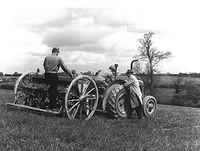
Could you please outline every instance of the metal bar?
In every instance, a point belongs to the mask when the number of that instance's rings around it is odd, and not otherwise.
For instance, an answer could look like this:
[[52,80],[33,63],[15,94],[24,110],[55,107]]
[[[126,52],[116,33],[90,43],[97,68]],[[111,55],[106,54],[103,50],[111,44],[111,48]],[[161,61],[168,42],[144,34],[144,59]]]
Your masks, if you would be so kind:
[[24,105],[12,103],[6,103],[6,106],[9,107],[16,107],[18,109],[26,109],[30,110],[35,111],[46,113],[55,114],[57,115],[60,114],[60,111],[56,112],[57,111],[46,110],[37,108]]

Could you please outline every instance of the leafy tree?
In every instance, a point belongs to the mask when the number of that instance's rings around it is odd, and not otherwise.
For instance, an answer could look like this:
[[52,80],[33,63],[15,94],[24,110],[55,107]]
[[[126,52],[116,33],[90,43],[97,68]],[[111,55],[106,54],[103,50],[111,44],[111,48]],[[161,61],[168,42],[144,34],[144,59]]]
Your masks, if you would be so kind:
[[173,84],[175,91],[176,94],[180,93],[182,88],[183,88],[183,86],[185,83],[185,81],[183,77],[179,75],[176,80],[173,81]]
[[200,98],[199,94],[200,90],[200,86],[196,84],[194,83],[196,82],[190,81],[185,81],[181,88],[179,93],[177,93],[174,95],[173,104],[176,105],[187,106],[196,107],[200,107]]

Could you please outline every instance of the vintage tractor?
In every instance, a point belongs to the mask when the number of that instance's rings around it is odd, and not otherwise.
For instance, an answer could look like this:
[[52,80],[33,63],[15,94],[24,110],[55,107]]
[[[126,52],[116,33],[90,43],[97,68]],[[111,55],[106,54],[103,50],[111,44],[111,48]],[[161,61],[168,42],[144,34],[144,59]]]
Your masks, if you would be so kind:
[[[127,75],[123,74],[125,75],[114,76],[117,78],[110,83],[105,92],[105,95],[103,99],[103,105],[102,103],[103,109],[103,111],[108,113],[112,116],[115,117],[119,117],[123,118],[127,117],[127,110],[131,110],[131,108],[129,102],[127,107],[126,103],[128,100],[127,96],[127,92],[125,88],[124,89],[124,84],[126,83],[128,79]],[[140,81],[139,79],[140,89],[142,93],[142,97],[144,106],[144,116],[148,117],[152,117],[156,114],[157,108],[157,102],[154,96],[145,96],[145,90],[144,83],[141,79]],[[139,101],[137,96],[135,95],[134,103],[132,107],[135,108],[139,106]],[[137,62],[140,59],[135,59],[137,60],[133,60],[131,63],[130,69],[133,70],[133,63]]]
[[[47,90],[48,90],[48,86],[45,82],[44,74],[40,74],[32,72],[22,74],[17,80],[14,89],[15,99],[13,103],[7,103],[8,106],[13,106],[19,108],[23,108],[41,112],[45,112],[55,114],[60,114],[67,115],[70,120],[75,119],[82,119],[89,120],[94,114],[96,110],[101,111],[110,115],[114,117],[127,117],[126,106],[125,107],[126,97],[126,91],[123,85],[127,81],[127,76],[123,75],[117,76],[117,69],[118,65],[115,65],[116,71],[114,75],[112,80],[106,81],[99,80],[98,75],[94,76],[82,75],[72,78],[65,76],[59,76],[59,82],[57,94],[57,105],[55,106],[55,110],[48,110],[48,102],[49,102]],[[151,96],[143,96],[144,106],[144,115],[148,117],[155,115],[157,108],[157,103],[155,98]],[[144,86],[141,80],[141,90],[144,95]],[[136,96],[135,107],[139,106],[138,105],[138,101]],[[133,64],[135,60],[131,64],[131,70]]]

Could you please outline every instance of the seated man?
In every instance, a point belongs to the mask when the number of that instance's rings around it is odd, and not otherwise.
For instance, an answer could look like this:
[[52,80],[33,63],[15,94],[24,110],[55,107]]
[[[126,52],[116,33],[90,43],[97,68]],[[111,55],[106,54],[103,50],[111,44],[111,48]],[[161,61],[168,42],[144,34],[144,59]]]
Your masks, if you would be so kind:
[[56,105],[57,90],[58,84],[58,75],[59,67],[61,67],[63,71],[67,73],[70,77],[73,77],[71,72],[65,65],[63,61],[59,56],[58,58],[59,48],[53,48],[52,50],[52,54],[48,56],[46,56],[43,64],[45,71],[45,77],[46,83],[47,83],[49,87],[48,86],[49,102],[49,109],[53,109]]
[[109,83],[113,81],[114,79],[115,69],[113,65],[112,65],[106,70],[98,70],[95,75],[95,79],[98,84],[100,85],[103,90],[104,91],[105,91]]
[[136,94],[139,105],[140,106],[136,107],[136,111],[139,119],[142,119],[143,117],[143,108],[142,93],[140,89],[140,87],[138,79],[133,75],[133,71],[132,70],[128,70],[126,74],[127,74],[128,78],[127,83],[124,84],[124,86],[128,92],[127,92],[130,105],[135,102],[135,95],[133,94]]
[[98,80],[105,81],[107,83],[110,81],[114,80],[114,75],[116,71],[115,72],[115,68],[112,64],[111,67],[110,65],[108,69],[110,70],[99,70],[96,74]]

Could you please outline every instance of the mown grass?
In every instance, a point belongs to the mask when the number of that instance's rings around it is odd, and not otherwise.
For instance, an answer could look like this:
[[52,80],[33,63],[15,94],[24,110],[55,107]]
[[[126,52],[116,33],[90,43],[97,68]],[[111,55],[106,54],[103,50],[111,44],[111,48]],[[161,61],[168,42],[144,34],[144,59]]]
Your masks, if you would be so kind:
[[6,109],[5,102],[13,100],[12,92],[1,89],[0,94],[0,151],[15,150],[33,150],[37,151],[40,150],[44,151],[75,150],[95,151],[108,150],[115,151],[119,150],[136,151],[159,151],[178,150],[182,151],[187,150],[196,151],[200,150],[200,119],[199,121],[200,111],[197,109],[183,107],[163,106],[160,105],[156,117],[152,119],[137,120],[137,119],[134,115],[132,119],[109,119],[102,115],[95,115],[91,120],[87,121],[76,120],[72,121],[69,120],[65,117],[61,117],[42,115],[16,110]]

